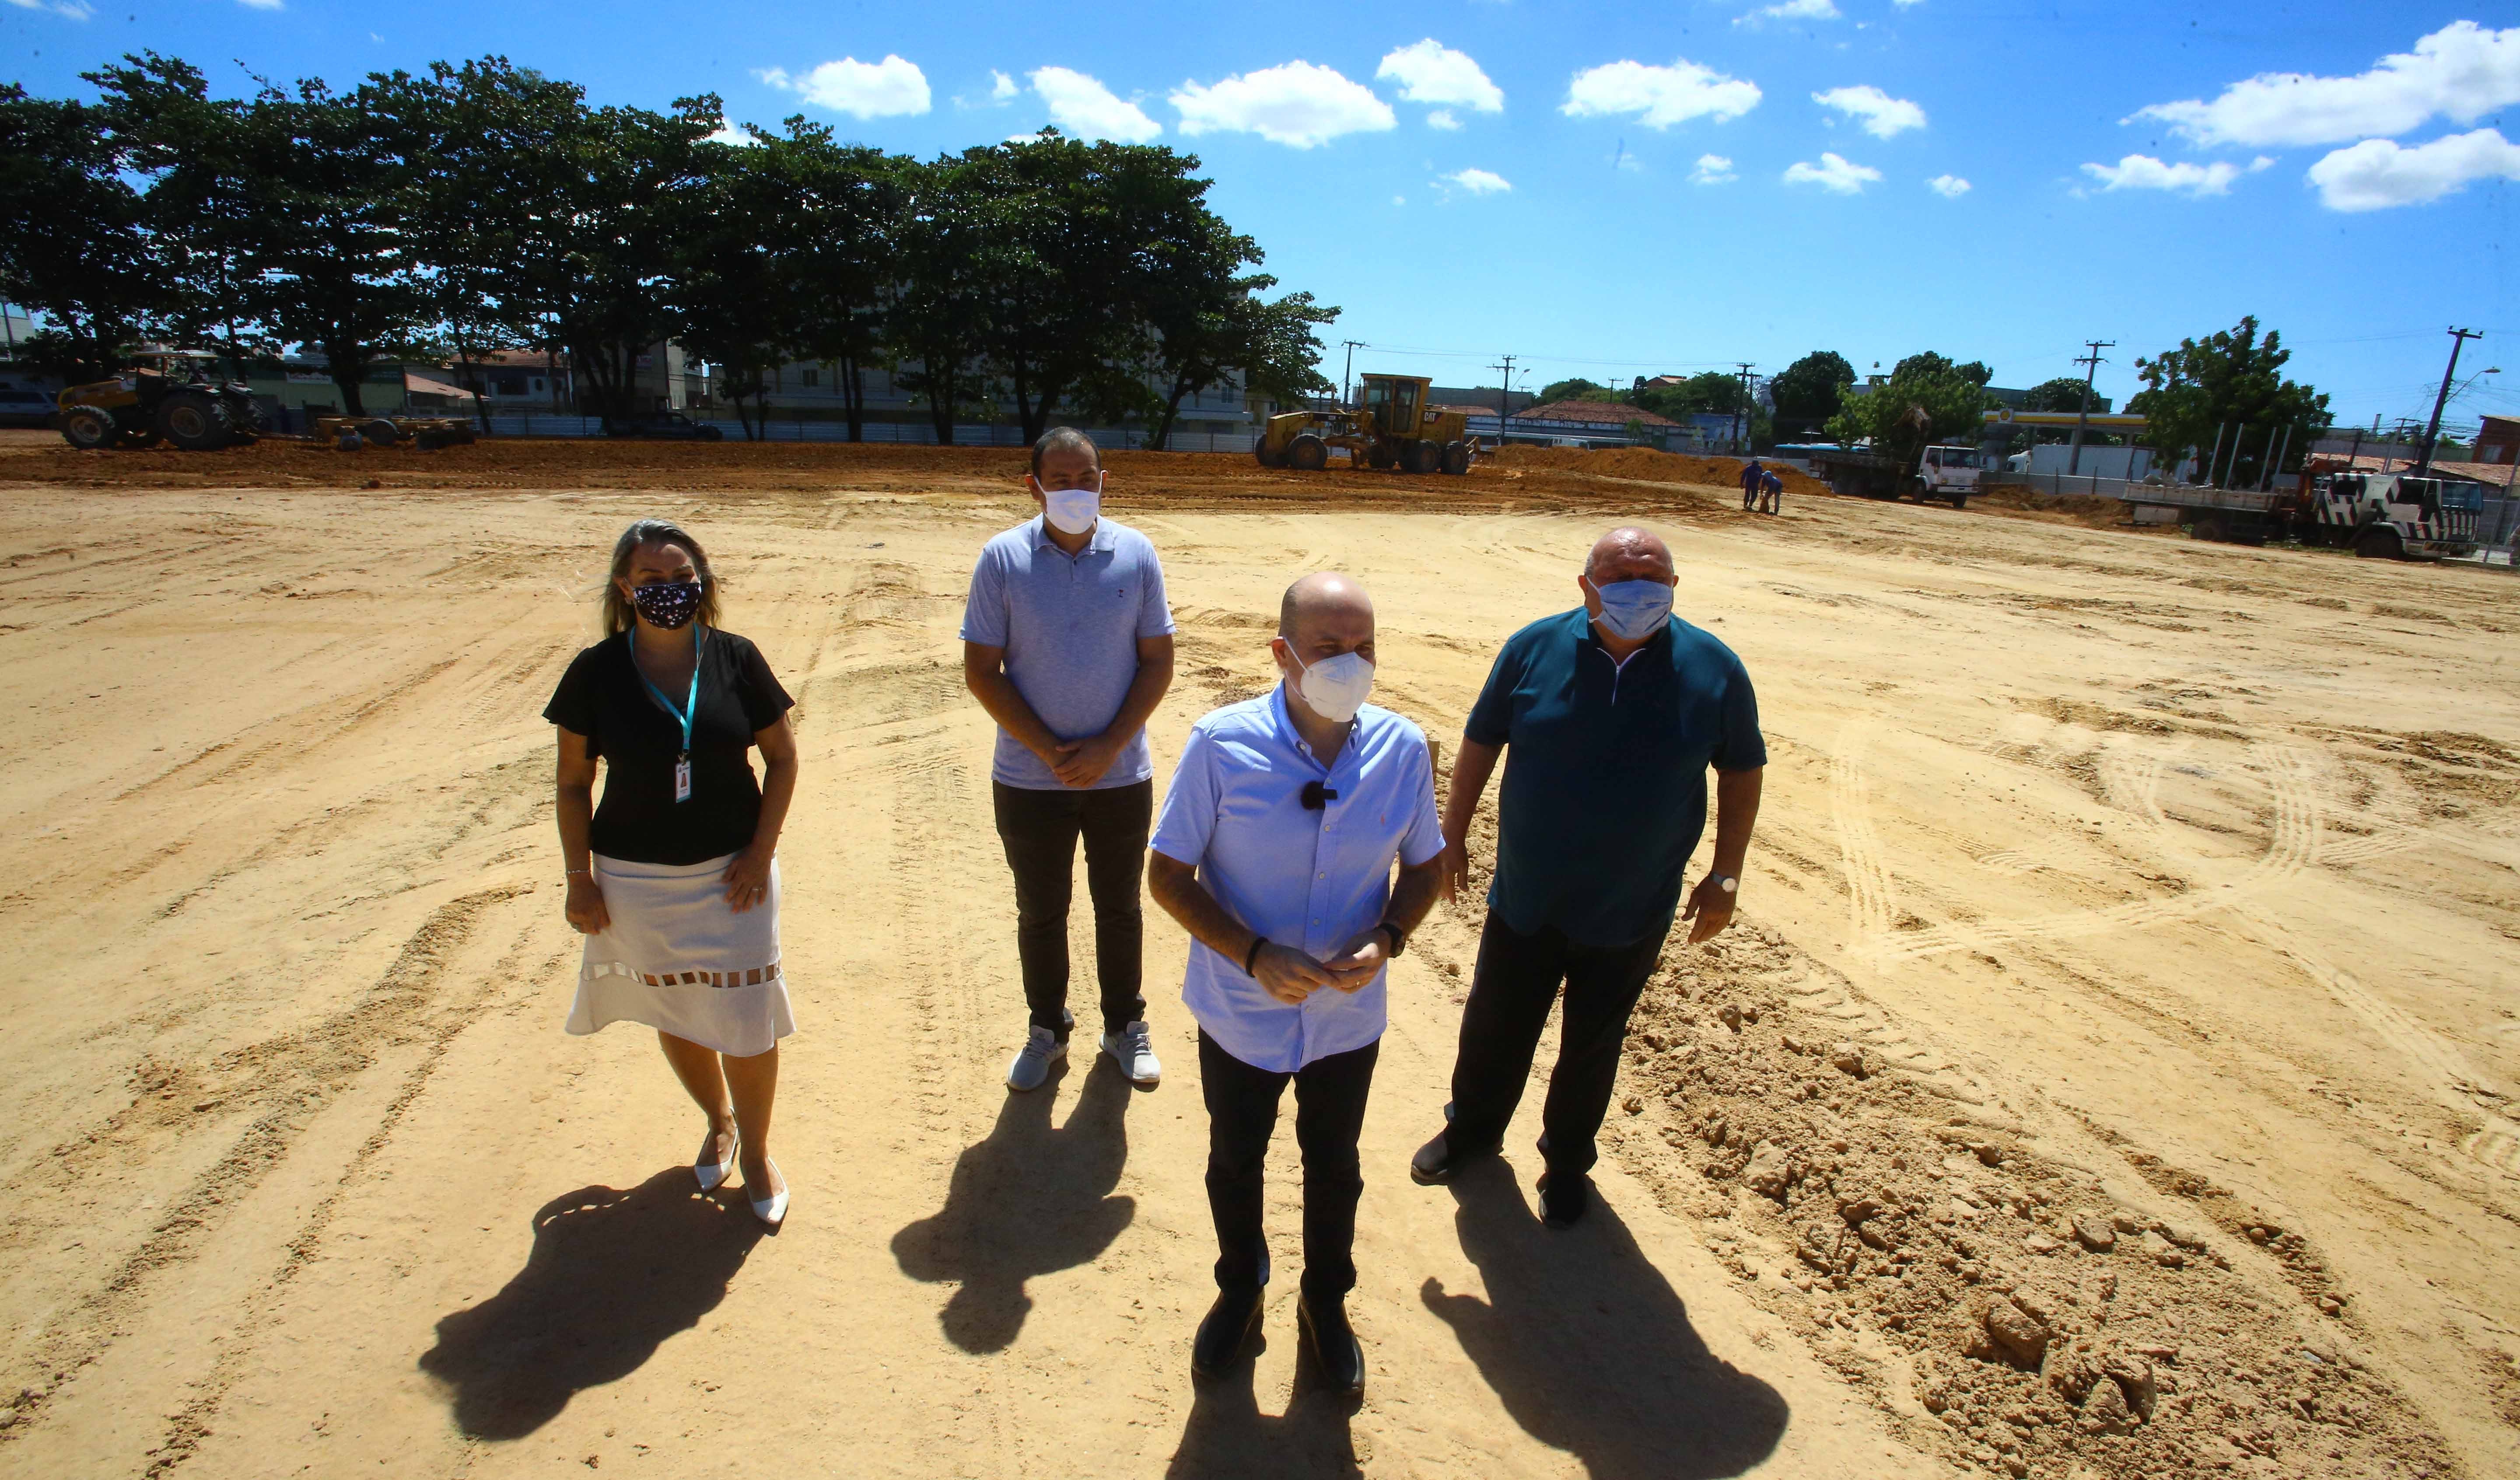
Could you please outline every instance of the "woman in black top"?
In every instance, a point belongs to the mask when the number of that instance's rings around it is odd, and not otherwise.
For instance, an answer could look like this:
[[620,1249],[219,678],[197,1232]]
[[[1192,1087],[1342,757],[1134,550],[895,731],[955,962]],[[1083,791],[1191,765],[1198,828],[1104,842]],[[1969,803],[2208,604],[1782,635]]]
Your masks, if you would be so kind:
[[[750,642],[717,629],[718,589],[699,542],[667,520],[640,519],[619,537],[604,598],[606,639],[578,653],[544,713],[558,726],[558,818],[567,873],[566,919],[589,938],[567,1031],[583,1035],[623,1019],[655,1027],[666,1058],[709,1121],[695,1172],[704,1191],[720,1185],[738,1164],[755,1215],[774,1227],[785,1217],[788,1190],[768,1150],[780,1038],[794,1030],[778,943],[776,844],[798,776],[789,698]],[[608,771],[601,806],[592,795],[600,758]],[[757,746],[765,764],[757,783],[746,752]]]

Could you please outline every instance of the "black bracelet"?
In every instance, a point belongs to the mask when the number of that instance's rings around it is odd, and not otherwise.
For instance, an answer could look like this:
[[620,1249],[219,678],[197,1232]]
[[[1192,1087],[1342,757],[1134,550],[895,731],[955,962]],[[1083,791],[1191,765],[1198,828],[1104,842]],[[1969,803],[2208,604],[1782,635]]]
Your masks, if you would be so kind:
[[1247,953],[1243,965],[1246,975],[1256,975],[1255,967],[1258,955],[1268,942],[1266,936],[1255,936],[1255,941]]

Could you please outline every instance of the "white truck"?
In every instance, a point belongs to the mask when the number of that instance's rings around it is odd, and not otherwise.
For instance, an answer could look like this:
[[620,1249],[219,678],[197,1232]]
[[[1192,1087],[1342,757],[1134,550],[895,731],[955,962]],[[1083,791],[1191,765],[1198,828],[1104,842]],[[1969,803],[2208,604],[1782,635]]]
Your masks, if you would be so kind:
[[2403,472],[2330,472],[2316,476],[2296,515],[2298,534],[2305,542],[2351,548],[2358,557],[2376,559],[2462,559],[2476,554],[2483,490],[2474,484]]
[[1851,450],[1822,450],[1812,457],[1814,471],[1829,483],[1832,492],[1883,500],[1912,496],[1922,502],[1931,499],[1947,501],[1956,509],[1964,507],[1968,496],[1976,490],[1984,459],[1976,447],[1935,444],[1922,449],[1914,466],[1861,445]]
[[1979,448],[1966,446],[1935,445],[1923,449],[1915,476],[1913,492],[1920,501],[1930,498],[1947,499],[1956,508],[1962,507],[1968,495],[1976,491],[1984,459]]

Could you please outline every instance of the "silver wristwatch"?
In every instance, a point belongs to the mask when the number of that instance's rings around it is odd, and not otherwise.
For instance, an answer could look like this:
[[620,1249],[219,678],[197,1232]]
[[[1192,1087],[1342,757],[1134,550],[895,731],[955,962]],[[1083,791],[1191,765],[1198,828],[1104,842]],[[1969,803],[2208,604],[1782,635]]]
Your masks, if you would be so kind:
[[1739,883],[1739,876],[1715,874],[1710,874],[1707,878],[1728,894],[1737,894]]

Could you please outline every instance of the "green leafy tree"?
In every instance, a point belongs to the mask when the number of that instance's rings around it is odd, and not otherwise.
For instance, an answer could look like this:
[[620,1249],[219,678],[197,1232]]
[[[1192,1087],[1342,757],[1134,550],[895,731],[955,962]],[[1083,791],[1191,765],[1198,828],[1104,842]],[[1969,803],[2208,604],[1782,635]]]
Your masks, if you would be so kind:
[[289,90],[267,83],[249,100],[212,100],[201,73],[188,64],[148,54],[86,75],[105,96],[134,168],[149,174],[153,219],[195,270],[187,317],[195,321],[256,322],[280,339],[310,346],[323,356],[347,415],[365,414],[362,390],[369,362],[383,346],[408,341],[428,327],[428,306],[403,229],[408,174],[374,88],[338,95],[320,79],[303,79]]
[[548,311],[561,258],[549,211],[566,196],[566,167],[579,148],[587,114],[579,89],[494,56],[456,65],[436,63],[419,76],[397,72],[370,79],[376,107],[407,165],[404,224],[429,314],[439,322],[461,383],[478,395],[482,388],[478,362],[492,351],[531,347],[555,354],[562,347]]
[[1732,372],[1710,370],[1693,375],[1674,384],[1644,387],[1635,393],[1635,401],[1644,409],[1678,422],[1698,413],[1731,416],[1738,415],[1746,406],[1742,381]]
[[1563,400],[1616,402],[1625,398],[1606,386],[1583,378],[1572,378],[1550,383],[1539,392],[1538,404],[1549,404]]
[[799,317],[785,293],[793,276],[789,247],[799,232],[801,194],[794,189],[786,153],[712,142],[701,147],[715,154],[684,206],[689,228],[679,237],[673,269],[674,329],[687,353],[701,357],[712,367],[714,391],[733,401],[748,441],[766,436],[769,377],[797,348]]
[[[2044,381],[2025,392],[2022,410],[2052,413],[2077,413],[2082,409],[2086,383],[2080,377],[2060,377]],[[2107,412],[2109,403],[2106,398],[2093,394],[2091,408],[2095,414]]]
[[1772,380],[1770,388],[1775,417],[1779,426],[1798,433],[1822,426],[1838,409],[1841,389],[1857,380],[1852,366],[1843,356],[1831,351],[1812,351],[1794,362]]
[[1925,352],[1899,361],[1885,383],[1859,394],[1851,383],[1841,390],[1840,408],[1827,424],[1826,433],[1843,445],[1869,438],[1875,452],[1912,463],[1929,443],[1966,436],[1973,440],[1991,399],[1983,388],[1990,372],[1981,364],[1957,365],[1941,354]]
[[[2261,336],[2258,319],[2248,315],[2234,327],[2135,363],[2144,388],[2129,400],[2128,411],[2148,418],[2144,440],[2168,462],[2182,461],[2190,451],[2219,465],[2199,473],[2228,486],[2253,486],[2272,471],[2297,471],[2319,433],[2329,425],[2328,396],[2279,374],[2290,357],[2273,331]],[[2269,467],[2280,452],[2282,467]]]
[[904,160],[868,147],[837,144],[827,127],[792,115],[783,136],[762,135],[760,165],[775,172],[792,194],[793,236],[780,245],[782,301],[788,318],[780,339],[797,357],[832,365],[842,398],[849,441],[863,440],[866,403],[864,372],[884,360],[887,305],[896,280],[895,246],[901,233],[908,194]]
[[898,248],[899,283],[888,308],[894,382],[925,403],[938,444],[952,445],[960,413],[982,404],[987,387],[984,363],[995,326],[996,296],[967,287],[991,282],[1002,272],[990,217],[981,209],[988,197],[979,164],[968,155],[909,165],[904,172],[908,188]]
[[167,276],[145,225],[147,205],[124,175],[125,154],[114,141],[107,112],[89,105],[30,98],[17,83],[0,84],[0,298],[27,307],[55,326],[39,342],[26,346],[22,356],[73,380],[93,378],[113,371],[143,324],[170,306]]

